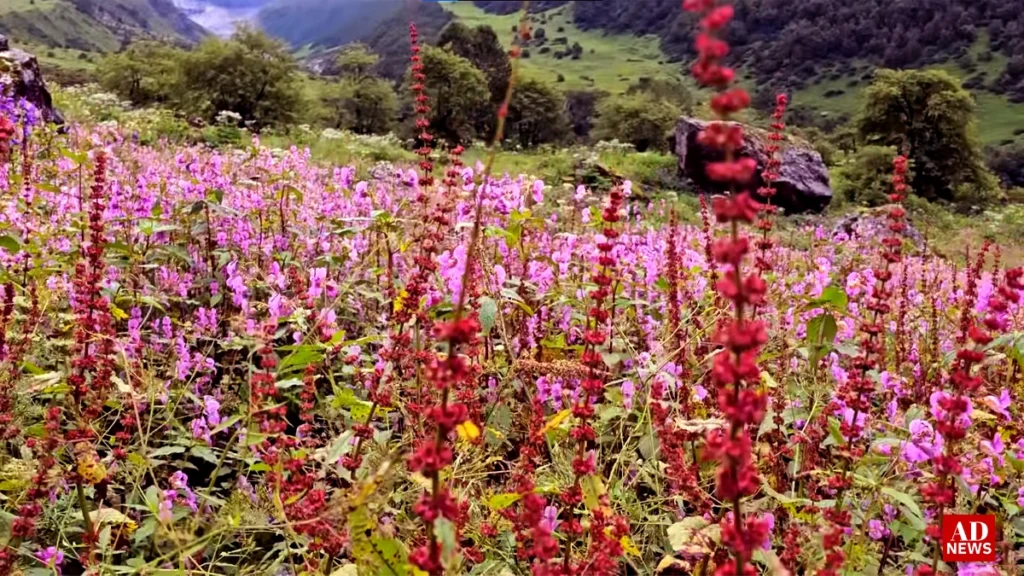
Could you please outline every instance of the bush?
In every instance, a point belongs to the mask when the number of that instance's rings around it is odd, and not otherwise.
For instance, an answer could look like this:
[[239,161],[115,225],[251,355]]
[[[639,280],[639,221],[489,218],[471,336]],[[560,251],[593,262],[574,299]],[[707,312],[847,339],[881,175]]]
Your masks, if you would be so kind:
[[679,108],[668,101],[653,97],[647,93],[635,96],[621,96],[610,98],[601,103],[598,109],[598,118],[595,125],[594,136],[599,139],[606,140],[617,139],[632,144],[637,150],[642,152],[649,149],[664,150],[668,148],[668,136],[681,112]]
[[863,146],[846,163],[834,172],[835,176],[833,186],[835,192],[845,200],[859,205],[874,206],[887,204],[891,188],[892,162],[897,153],[896,148],[881,146]]

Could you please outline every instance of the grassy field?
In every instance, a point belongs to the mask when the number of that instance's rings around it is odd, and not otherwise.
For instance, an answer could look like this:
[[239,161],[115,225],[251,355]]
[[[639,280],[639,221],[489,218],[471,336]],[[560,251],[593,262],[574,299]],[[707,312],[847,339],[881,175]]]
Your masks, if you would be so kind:
[[[796,92],[793,98],[794,105],[805,105],[827,114],[848,114],[852,117],[859,111],[863,100],[863,91],[870,82],[857,77],[846,77],[836,80],[823,80]],[[1024,104],[1011,103],[1003,96],[982,90],[973,90],[977,103],[978,126],[981,139],[985,144],[996,144],[1012,139],[1024,140],[1021,136],[1015,136],[1013,132],[1024,129]],[[998,53],[992,53],[992,59],[987,62],[980,61],[979,56],[988,50],[988,37],[982,33],[969,53],[977,66],[975,71],[968,73],[960,63],[952,61],[931,68],[944,70],[964,80],[978,73],[983,74],[985,83],[995,80],[1005,68],[1008,58]],[[851,80],[857,80],[852,86]]]
[[94,19],[85,16],[71,4],[63,0],[3,0],[0,4],[0,32],[17,41],[51,46],[93,51],[107,51],[116,50],[120,45],[120,41],[110,30]]
[[[573,24],[569,6],[532,16],[534,29],[544,28],[552,52],[542,55],[536,47],[529,48],[530,56],[522,61],[524,74],[557,84],[563,89],[600,89],[619,94],[641,77],[682,77],[682,65],[669,62],[660,48],[658,39],[653,36],[606,35],[600,32],[580,30]],[[508,47],[513,37],[511,30],[517,23],[520,16],[516,13],[502,16],[488,13],[468,2],[444,3],[444,7],[468,25],[490,25]],[[576,41],[583,47],[583,54],[577,61],[569,58],[557,59],[551,54],[563,47],[553,43],[554,38],[565,36],[569,47]],[[564,81],[558,82],[559,74]]]

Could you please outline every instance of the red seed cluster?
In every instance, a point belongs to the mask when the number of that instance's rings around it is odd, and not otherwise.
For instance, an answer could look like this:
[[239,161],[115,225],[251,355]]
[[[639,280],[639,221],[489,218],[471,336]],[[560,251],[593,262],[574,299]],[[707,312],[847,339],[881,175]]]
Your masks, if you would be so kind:
[[430,110],[423,64],[420,53],[419,36],[417,28],[414,23],[409,23],[409,34],[411,46],[411,87],[414,97],[416,117],[415,126],[419,132],[418,137],[419,145],[416,152],[421,158],[419,164],[421,171],[419,182],[421,186],[429,186],[433,184],[433,166],[432,158],[434,137],[428,130],[430,123],[428,116]]
[[756,160],[738,156],[744,140],[742,125],[725,121],[732,115],[750,105],[750,97],[743,89],[731,87],[736,73],[722,62],[730,47],[721,37],[722,30],[734,17],[733,7],[710,0],[684,0],[683,9],[700,14],[700,31],[696,40],[698,57],[691,69],[698,81],[718,91],[709,104],[721,120],[710,125],[698,137],[703,145],[719,149],[725,160],[708,163],[705,169],[709,178],[731,187],[733,194],[715,199],[712,208],[717,221],[728,226],[732,234],[714,242],[711,248],[712,257],[723,268],[715,287],[721,298],[731,303],[733,316],[719,322],[714,341],[723,349],[713,357],[712,380],[718,392],[719,409],[728,422],[727,427],[708,433],[703,458],[719,463],[716,475],[716,495],[732,507],[731,519],[722,519],[722,542],[731,554],[730,559],[719,564],[717,576],[757,574],[751,561],[753,553],[769,536],[768,524],[760,518],[743,515],[742,500],[757,493],[761,483],[752,451],[751,429],[756,430],[764,416],[767,400],[759,389],[760,371],[757,362],[760,349],[768,339],[763,322],[749,318],[763,298],[768,287],[757,272],[745,276],[741,266],[751,247],[749,240],[740,233],[740,225],[753,223],[763,208],[746,190],[757,168]]

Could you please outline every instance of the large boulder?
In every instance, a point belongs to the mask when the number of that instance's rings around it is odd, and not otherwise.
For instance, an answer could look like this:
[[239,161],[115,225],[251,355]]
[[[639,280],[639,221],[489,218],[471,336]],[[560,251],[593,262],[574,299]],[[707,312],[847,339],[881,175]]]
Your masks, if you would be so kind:
[[19,49],[12,49],[7,38],[0,34],[0,78],[9,77],[12,87],[7,95],[16,98],[23,98],[37,107],[44,121],[57,124],[63,124],[64,120],[60,112],[53,107],[52,98],[47,89],[41,73],[38,61],[35,56]]
[[[828,170],[821,157],[807,142],[788,136],[782,143],[780,176],[773,186],[778,190],[772,202],[789,213],[822,212],[830,202],[833,194],[830,185]],[[721,193],[729,191],[706,177],[704,168],[707,162],[723,160],[721,152],[702,145],[698,140],[698,134],[705,129],[709,122],[683,116],[678,122],[675,131],[675,150],[682,175],[692,181],[699,190],[714,193]],[[764,184],[760,176],[767,158],[768,132],[749,126],[744,126],[745,142],[740,152],[741,156],[754,158],[758,164],[757,177],[749,186],[753,193]]]

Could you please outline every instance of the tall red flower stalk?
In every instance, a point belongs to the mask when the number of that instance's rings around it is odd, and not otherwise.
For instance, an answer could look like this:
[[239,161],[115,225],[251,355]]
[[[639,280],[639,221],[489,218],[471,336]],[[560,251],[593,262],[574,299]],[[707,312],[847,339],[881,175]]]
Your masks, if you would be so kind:
[[409,31],[411,50],[411,66],[412,82],[411,87],[414,97],[416,117],[415,125],[419,133],[417,138],[419,145],[416,152],[421,158],[419,164],[421,171],[419,178],[419,184],[425,187],[433,184],[433,163],[431,158],[433,151],[433,137],[428,130],[430,123],[428,115],[430,111],[429,100],[425,83],[426,77],[423,73],[423,66],[420,54],[419,33],[414,23],[409,23]]
[[[447,342],[446,354],[433,354],[426,366],[426,380],[440,395],[439,402],[423,409],[427,421],[435,425],[435,437],[420,439],[407,463],[411,471],[420,472],[430,480],[430,490],[422,494],[413,510],[426,526],[426,542],[419,545],[410,553],[409,561],[421,570],[432,575],[443,573],[441,549],[435,526],[436,521],[443,518],[453,523],[457,538],[467,515],[441,480],[441,471],[450,465],[455,458],[449,437],[458,425],[471,437],[479,430],[469,417],[469,409],[466,404],[452,401],[452,392],[470,388],[477,374],[462,349],[475,344],[480,328],[476,315],[466,315],[467,301],[473,279],[476,251],[482,225],[482,198],[474,197],[475,217],[466,254],[466,264],[452,321],[435,323],[433,336],[437,342]],[[426,79],[422,72],[415,24],[410,24],[410,35],[413,47],[413,80],[420,85],[413,90],[417,92],[417,126],[422,129],[421,140],[421,186],[430,186],[434,181],[428,174],[434,168],[429,159],[429,143],[433,138],[422,138],[429,123],[423,117],[429,110],[422,82]],[[513,68],[505,98],[499,108],[497,126],[486,168],[482,176],[484,184],[490,176],[496,144],[501,140],[517,69],[518,48],[512,47]],[[441,203],[433,212],[433,219],[439,226],[447,221],[447,212]],[[529,33],[524,10],[518,33],[527,38]],[[453,168],[445,179],[452,183],[456,175]],[[428,263],[418,260],[416,265],[425,269]],[[411,303],[418,307],[418,299]]]
[[[681,429],[676,425],[675,410],[686,419],[692,418],[691,390],[689,385],[678,386],[675,402],[666,397],[667,391],[660,380],[655,379],[651,386],[651,407],[652,421],[659,443],[659,457],[667,464],[666,475],[672,493],[683,493],[687,504],[695,511],[702,513],[709,508],[707,495],[700,487],[699,461],[688,461],[688,447],[692,447],[698,435]],[[666,240],[665,263],[665,275],[668,285],[666,292],[668,306],[671,358],[681,369],[684,375],[689,372],[687,355],[685,347],[687,329],[682,322],[681,305],[679,291],[683,281],[678,246],[678,224],[674,210],[670,213],[669,232]],[[695,315],[690,321],[698,332],[703,329]]]
[[908,159],[901,154],[893,160],[892,190],[889,195],[891,205],[887,214],[889,234],[882,240],[880,261],[873,270],[876,281],[865,305],[872,317],[862,319],[859,328],[863,335],[860,341],[861,354],[853,359],[853,370],[846,385],[836,392],[844,407],[839,429],[847,444],[842,449],[844,460],[842,470],[829,479],[829,487],[837,492],[836,505],[824,513],[833,526],[825,536],[826,564],[820,573],[829,576],[836,574],[846,558],[841,548],[844,534],[851,521],[850,513],[844,508],[846,492],[851,485],[852,464],[863,456],[865,450],[861,442],[868,415],[874,403],[875,383],[870,374],[872,370],[885,366],[884,322],[891,309],[892,292],[889,286],[892,276],[892,265],[902,261],[902,247],[906,213],[902,206],[907,190],[906,178]]
[[777,193],[774,183],[779,179],[782,161],[780,152],[785,130],[784,117],[788,103],[788,97],[784,94],[777,94],[776,99],[776,105],[772,115],[771,130],[767,137],[769,141],[766,150],[768,157],[761,174],[764,184],[758,191],[758,196],[764,199],[764,207],[760,217],[757,222],[756,227],[762,231],[762,237],[756,242],[759,253],[755,263],[757,269],[763,273],[772,270],[772,265],[769,259],[769,253],[773,245],[770,235],[774,225],[773,216],[777,209],[772,203],[772,199]]
[[[585,529],[573,510],[583,501],[582,481],[597,471],[596,454],[590,447],[596,440],[596,431],[590,423],[595,414],[595,405],[603,400],[607,367],[599,348],[612,340],[609,322],[614,308],[614,285],[618,262],[614,252],[620,232],[615,226],[620,220],[625,197],[621,187],[614,187],[602,212],[604,226],[597,244],[598,253],[597,270],[591,277],[596,288],[588,293],[592,303],[588,311],[581,362],[588,370],[581,382],[579,398],[571,410],[577,422],[570,432],[577,445],[572,463],[574,478],[573,485],[562,492],[560,498],[567,511],[567,518],[562,528],[567,537],[563,559],[564,571],[568,574],[577,573],[572,570],[573,545],[576,539],[583,535]],[[622,545],[615,539],[598,548],[593,545],[607,536],[592,524],[590,528],[591,545],[586,562],[593,574],[614,574],[617,567],[617,557],[622,555]],[[620,537],[628,533],[628,526],[622,521],[614,520],[614,530]],[[592,522],[597,520],[596,510]]]
[[984,268],[984,264],[987,253],[991,247],[991,242],[987,239],[983,244],[972,265],[968,257],[966,264],[966,287],[958,304],[961,310],[960,323],[957,344],[962,346],[967,342],[969,329],[972,325],[972,313],[978,292],[978,281]]
[[[751,563],[752,553],[770,537],[769,524],[763,519],[743,513],[742,501],[759,490],[761,482],[755,465],[749,428],[756,428],[764,416],[767,401],[758,388],[760,373],[757,360],[760,348],[768,340],[764,323],[750,318],[751,307],[761,302],[768,287],[757,272],[744,276],[742,262],[750,250],[750,242],[740,231],[740,223],[752,224],[762,208],[746,190],[715,199],[713,209],[717,220],[730,226],[730,236],[714,241],[713,259],[723,266],[716,288],[722,300],[732,302],[732,317],[722,319],[716,329],[715,341],[723,347],[714,357],[712,377],[718,391],[718,406],[728,425],[707,435],[704,459],[718,461],[716,495],[732,509],[720,522],[722,543],[731,557],[717,567],[716,576],[753,575],[758,572]],[[683,9],[701,14],[700,31],[696,40],[698,57],[691,69],[698,81],[719,91],[711,100],[711,107],[722,121],[712,123],[698,136],[703,144],[721,150],[724,159],[705,166],[708,177],[736,191],[750,183],[757,164],[753,159],[737,157],[744,140],[742,125],[723,121],[750,105],[749,95],[740,88],[730,88],[736,73],[722,63],[730,48],[719,36],[733,17],[734,11],[731,5],[718,5],[715,0],[684,0]]]
[[97,418],[102,411],[110,389],[113,372],[113,322],[108,303],[100,291],[105,269],[103,254],[106,242],[104,213],[105,209],[107,158],[105,152],[101,151],[96,154],[94,181],[89,194],[88,219],[88,233],[82,247],[83,257],[76,265],[73,287],[74,293],[73,305],[76,317],[72,369],[69,379],[72,395],[81,412],[80,437],[68,439],[77,440],[89,437],[88,422]]

